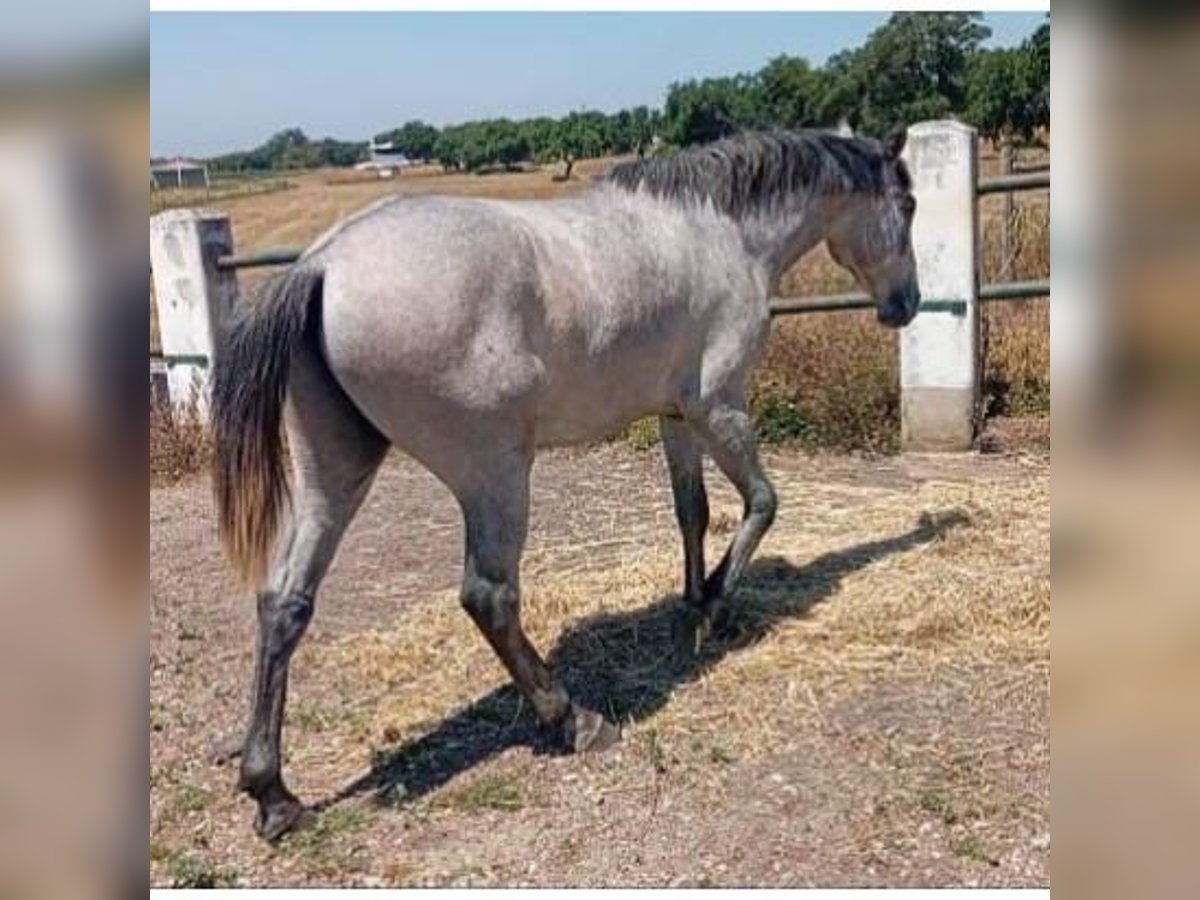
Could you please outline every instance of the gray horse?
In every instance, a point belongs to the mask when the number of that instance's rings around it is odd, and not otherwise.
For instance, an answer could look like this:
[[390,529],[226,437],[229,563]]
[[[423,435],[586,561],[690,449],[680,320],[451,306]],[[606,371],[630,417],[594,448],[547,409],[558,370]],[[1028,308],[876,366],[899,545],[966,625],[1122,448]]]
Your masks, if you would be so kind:
[[[776,494],[761,468],[745,397],[745,382],[769,331],[768,301],[785,269],[822,241],[875,299],[882,324],[901,328],[913,318],[920,303],[909,231],[915,206],[902,154],[903,130],[883,142],[818,133],[751,133],[667,157],[622,164],[584,194],[551,202],[510,202],[430,196],[386,199],[337,225],[236,313],[219,342],[212,398],[220,537],[241,574],[258,589],[258,644],[251,719],[241,749],[240,786],[257,801],[256,831],[272,841],[294,826],[304,809],[281,780],[280,744],[289,660],[312,617],[316,592],[390,445],[400,447],[441,479],[461,504],[466,540],[461,602],[535,711],[575,752],[605,747],[620,737],[612,723],[574,703],[521,629],[519,565],[527,530],[531,468],[536,448],[597,440],[639,417],[659,415],[684,552],[683,641],[700,641],[717,618],[776,513]],[[706,578],[703,545],[709,515],[701,466],[707,452],[744,499],[744,519],[725,556]],[[280,430],[285,424],[294,484],[289,493]]]

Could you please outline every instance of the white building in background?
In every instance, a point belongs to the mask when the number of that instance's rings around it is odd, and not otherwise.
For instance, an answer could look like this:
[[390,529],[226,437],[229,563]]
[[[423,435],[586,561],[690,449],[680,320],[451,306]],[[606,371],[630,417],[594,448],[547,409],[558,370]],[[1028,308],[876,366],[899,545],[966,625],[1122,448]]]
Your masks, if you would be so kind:
[[208,188],[209,182],[207,164],[202,161],[181,157],[177,157],[170,159],[152,159],[150,163],[150,185],[152,189]]
[[392,178],[402,170],[411,166],[420,164],[421,161],[409,159],[390,142],[376,143],[372,141],[369,147],[370,155],[368,159],[356,164],[355,168],[360,171],[376,171],[380,178]]

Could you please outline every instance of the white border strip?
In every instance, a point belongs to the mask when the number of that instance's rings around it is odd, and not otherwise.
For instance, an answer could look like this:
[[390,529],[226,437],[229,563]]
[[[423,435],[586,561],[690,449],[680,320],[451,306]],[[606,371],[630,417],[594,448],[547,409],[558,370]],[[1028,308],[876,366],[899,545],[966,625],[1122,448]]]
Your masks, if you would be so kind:
[[557,0],[448,0],[438,3],[418,0],[232,0],[150,0],[150,12],[276,12],[294,11],[369,12],[387,11],[458,12],[468,11],[485,12],[522,11],[557,12],[772,12],[795,11],[839,13],[913,11],[979,11],[982,7],[985,12],[1050,12],[1050,0],[910,0],[890,4],[884,0],[832,3],[827,0],[642,0],[585,0],[572,4]]

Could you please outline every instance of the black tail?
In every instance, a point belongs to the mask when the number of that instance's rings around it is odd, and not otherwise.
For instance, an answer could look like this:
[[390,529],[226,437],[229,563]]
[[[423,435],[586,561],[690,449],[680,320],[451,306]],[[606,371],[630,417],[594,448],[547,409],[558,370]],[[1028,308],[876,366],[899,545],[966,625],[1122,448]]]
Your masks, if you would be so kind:
[[254,300],[241,305],[218,342],[212,384],[211,423],[215,448],[214,479],[220,538],[240,577],[256,587],[264,580],[282,508],[288,493],[280,427],[293,353],[319,315],[324,273],[319,269],[300,264],[264,283]]

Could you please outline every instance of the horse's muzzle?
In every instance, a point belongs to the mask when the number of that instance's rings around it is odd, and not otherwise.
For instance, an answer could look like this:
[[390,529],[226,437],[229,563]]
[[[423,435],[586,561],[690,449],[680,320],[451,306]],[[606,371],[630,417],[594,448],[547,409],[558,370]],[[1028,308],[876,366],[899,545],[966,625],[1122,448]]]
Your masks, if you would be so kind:
[[915,287],[903,290],[896,291],[889,295],[886,301],[877,307],[877,318],[880,323],[891,328],[902,328],[909,324],[915,317],[918,311],[920,303],[920,291]]

